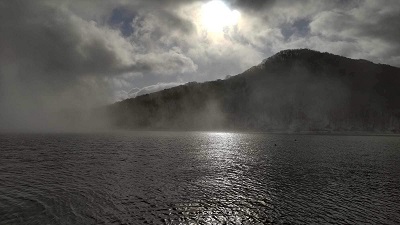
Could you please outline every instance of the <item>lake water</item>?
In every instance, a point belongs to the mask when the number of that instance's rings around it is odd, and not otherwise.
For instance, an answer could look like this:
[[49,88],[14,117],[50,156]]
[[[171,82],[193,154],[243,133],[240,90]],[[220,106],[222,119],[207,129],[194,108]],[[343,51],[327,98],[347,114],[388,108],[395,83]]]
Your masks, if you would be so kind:
[[321,224],[325,223],[344,224],[400,224],[400,136],[338,136],[316,135],[287,135],[256,133],[157,132],[122,132],[97,134],[0,134],[0,224],[221,224]]

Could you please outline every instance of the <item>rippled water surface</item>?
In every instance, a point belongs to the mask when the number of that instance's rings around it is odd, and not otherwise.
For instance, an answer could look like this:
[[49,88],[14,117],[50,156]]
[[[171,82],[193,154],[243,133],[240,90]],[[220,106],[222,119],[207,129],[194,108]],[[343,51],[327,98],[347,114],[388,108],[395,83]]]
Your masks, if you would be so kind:
[[217,133],[130,132],[107,134],[0,134],[0,224],[269,224],[308,224],[312,223],[359,224],[400,224],[400,137],[390,136],[338,136]]

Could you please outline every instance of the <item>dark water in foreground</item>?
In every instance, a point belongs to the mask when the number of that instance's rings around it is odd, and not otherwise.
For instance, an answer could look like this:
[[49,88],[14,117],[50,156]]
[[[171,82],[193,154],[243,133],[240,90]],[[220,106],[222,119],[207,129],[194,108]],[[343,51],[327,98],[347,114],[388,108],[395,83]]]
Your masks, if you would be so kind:
[[210,133],[189,133],[147,132],[145,133],[21,135],[0,135],[0,224],[266,224],[271,223],[308,224],[312,223],[359,224],[400,224],[400,137],[380,136],[338,136]]

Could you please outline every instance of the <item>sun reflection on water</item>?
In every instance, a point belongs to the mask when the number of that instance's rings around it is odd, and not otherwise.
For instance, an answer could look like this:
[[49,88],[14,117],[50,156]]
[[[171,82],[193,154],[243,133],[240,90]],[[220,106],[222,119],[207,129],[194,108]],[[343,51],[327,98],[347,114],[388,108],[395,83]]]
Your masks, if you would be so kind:
[[250,207],[252,205],[262,204],[264,202],[244,196],[241,188],[258,181],[251,180],[251,177],[246,174],[250,167],[252,160],[251,155],[247,154],[249,147],[248,135],[240,133],[220,132],[206,132],[201,133],[202,141],[199,147],[200,154],[198,156],[203,163],[207,168],[208,174],[197,180],[198,185],[214,191],[209,193],[208,200],[198,203],[194,209],[193,215],[197,215],[201,214],[201,221],[207,224],[219,224],[224,223],[241,224],[246,223],[259,216],[259,212]]

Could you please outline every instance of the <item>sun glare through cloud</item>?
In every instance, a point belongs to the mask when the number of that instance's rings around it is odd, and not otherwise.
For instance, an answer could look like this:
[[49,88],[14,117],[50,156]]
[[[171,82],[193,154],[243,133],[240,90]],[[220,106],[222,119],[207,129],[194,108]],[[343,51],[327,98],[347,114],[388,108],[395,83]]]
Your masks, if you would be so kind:
[[207,3],[202,6],[201,15],[201,21],[204,28],[207,32],[211,32],[215,33],[222,32],[224,28],[229,27],[236,25],[239,21],[241,17],[241,13],[237,10],[233,10],[228,7],[224,2],[218,0],[214,0]]

